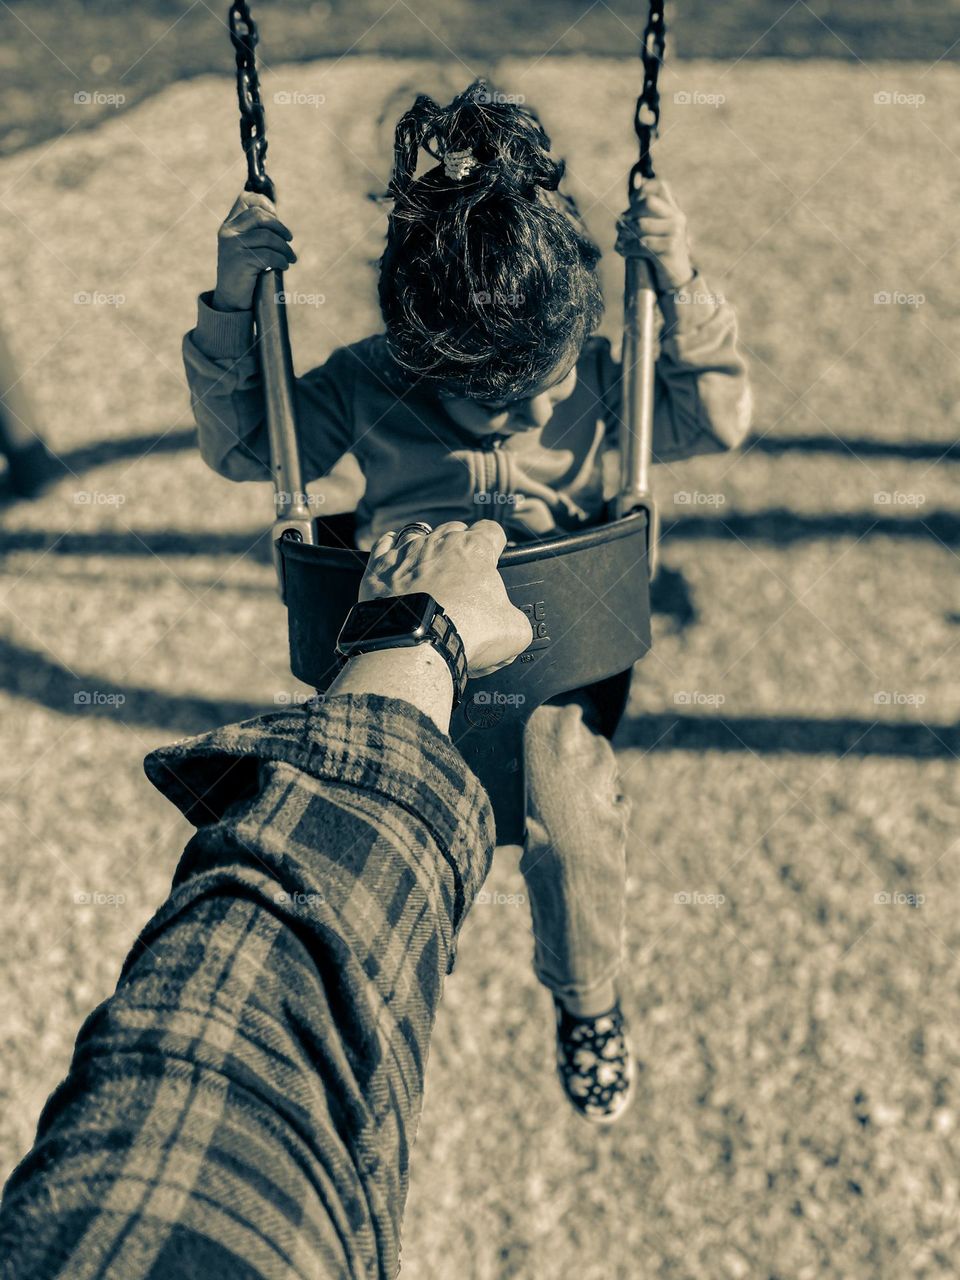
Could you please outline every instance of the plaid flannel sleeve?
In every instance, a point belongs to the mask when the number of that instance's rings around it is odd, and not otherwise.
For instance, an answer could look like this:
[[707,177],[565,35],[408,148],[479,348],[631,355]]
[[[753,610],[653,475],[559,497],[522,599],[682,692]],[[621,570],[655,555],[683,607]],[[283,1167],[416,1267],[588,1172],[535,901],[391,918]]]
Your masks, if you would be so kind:
[[389,699],[352,695],[235,725],[155,752],[144,762],[149,777],[198,827],[178,867],[170,896],[138,939],[124,966],[116,992],[89,1017],[79,1034],[69,1075],[43,1109],[35,1146],[9,1179],[0,1214],[0,1251],[4,1276],[175,1280],[227,1276],[234,1280],[395,1276],[399,1263],[399,1234],[432,1025],[461,924],[489,868],[495,834],[488,799],[447,738],[409,705]]

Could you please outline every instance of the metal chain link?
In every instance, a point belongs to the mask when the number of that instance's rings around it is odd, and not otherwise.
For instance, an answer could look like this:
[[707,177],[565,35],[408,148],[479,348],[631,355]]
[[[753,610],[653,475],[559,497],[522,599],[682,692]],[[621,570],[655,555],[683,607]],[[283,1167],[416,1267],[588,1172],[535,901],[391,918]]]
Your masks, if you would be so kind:
[[248,165],[248,178],[244,189],[265,195],[272,200],[276,198],[274,185],[265,168],[267,148],[265,113],[261,99],[255,52],[259,39],[259,34],[246,0],[237,0],[230,6],[228,19],[231,40],[236,52],[237,78],[241,139]]
[[644,78],[642,91],[637,100],[634,119],[634,125],[639,143],[639,159],[630,172],[628,183],[628,195],[632,198],[644,178],[655,177],[650,151],[651,145],[659,130],[660,106],[658,79],[665,52],[666,25],[664,15],[664,0],[651,0],[648,20],[644,33],[640,55],[643,65]]

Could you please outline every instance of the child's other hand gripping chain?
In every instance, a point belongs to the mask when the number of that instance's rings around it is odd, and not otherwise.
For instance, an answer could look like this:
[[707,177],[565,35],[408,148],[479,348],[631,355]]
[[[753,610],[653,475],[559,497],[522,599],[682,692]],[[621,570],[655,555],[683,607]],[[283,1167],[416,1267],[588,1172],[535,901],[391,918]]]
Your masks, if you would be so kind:
[[266,269],[281,271],[298,260],[291,245],[292,233],[278,218],[275,205],[264,195],[245,191],[238,197],[219,230],[216,286],[213,293],[213,306],[220,311],[248,312],[253,304],[254,292],[258,276]]
[[688,240],[687,219],[666,182],[659,178],[644,179],[629,207],[618,220],[616,249],[623,257],[645,257],[652,265],[658,294],[672,292],[690,283],[695,273]]

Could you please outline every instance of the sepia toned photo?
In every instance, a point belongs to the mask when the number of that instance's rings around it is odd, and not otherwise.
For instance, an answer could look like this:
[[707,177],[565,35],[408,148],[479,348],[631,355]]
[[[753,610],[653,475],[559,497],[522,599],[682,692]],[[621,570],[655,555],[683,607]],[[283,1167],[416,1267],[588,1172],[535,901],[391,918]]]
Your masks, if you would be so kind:
[[0,0],[0,861],[0,1278],[7,1280],[950,1280],[960,1275],[960,491],[960,228],[960,7],[945,0],[526,0]]

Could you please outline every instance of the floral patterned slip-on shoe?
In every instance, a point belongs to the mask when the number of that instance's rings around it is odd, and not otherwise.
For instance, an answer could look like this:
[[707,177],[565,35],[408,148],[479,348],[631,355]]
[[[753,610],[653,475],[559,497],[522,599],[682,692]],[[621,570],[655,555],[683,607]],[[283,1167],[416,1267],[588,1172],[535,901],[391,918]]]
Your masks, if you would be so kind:
[[593,1124],[610,1124],[617,1120],[629,1104],[633,1093],[634,1067],[627,1026],[618,1002],[608,1011],[594,1017],[581,1017],[570,1014],[559,999],[554,997],[557,1026],[557,1067],[561,1083],[568,1100],[579,1115]]

